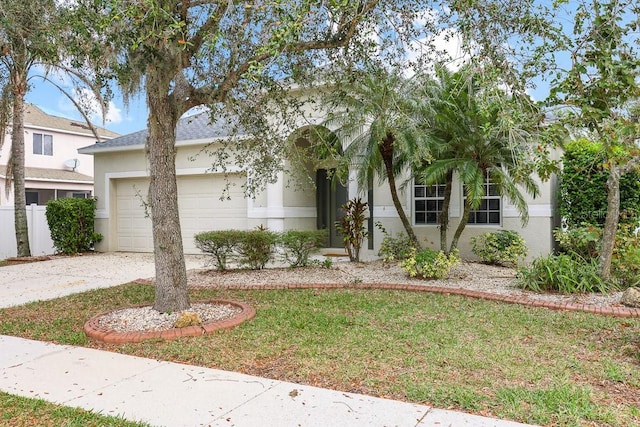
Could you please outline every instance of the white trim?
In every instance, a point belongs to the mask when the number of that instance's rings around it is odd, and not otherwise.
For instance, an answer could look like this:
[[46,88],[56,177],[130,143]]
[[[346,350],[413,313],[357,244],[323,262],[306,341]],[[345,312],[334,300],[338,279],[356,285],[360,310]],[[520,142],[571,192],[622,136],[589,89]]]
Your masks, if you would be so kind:
[[[31,124],[25,124],[25,134],[31,129],[46,131],[65,134],[72,135],[87,137],[95,138],[95,135],[88,129],[86,133],[82,132],[77,132],[65,129],[58,128],[54,128],[43,126]],[[107,140],[116,138],[119,136],[111,136],[103,135],[98,132],[98,135],[102,138],[107,139]],[[71,122],[82,122],[77,120],[71,119],[65,119]]]
[[248,218],[255,219],[297,218],[315,218],[317,214],[316,208],[304,207],[292,207],[274,208],[260,207],[256,208],[252,206],[254,204],[250,202],[247,211]]
[[[542,217],[546,218],[553,217],[553,208],[551,204],[536,204],[534,205],[528,205],[528,209],[529,217]],[[504,218],[519,218],[520,216],[519,212],[513,205],[509,205],[505,204],[503,208],[502,214]]]
[[[78,149],[78,153],[83,154],[94,154],[133,151],[140,151],[145,149],[146,143],[136,143],[135,145],[113,146],[112,147],[100,148],[100,143],[96,143],[96,144]],[[227,136],[202,139],[184,140],[178,141],[173,145],[177,147],[194,146],[201,145],[205,146],[223,141],[244,140],[253,138],[249,135],[230,137]]]

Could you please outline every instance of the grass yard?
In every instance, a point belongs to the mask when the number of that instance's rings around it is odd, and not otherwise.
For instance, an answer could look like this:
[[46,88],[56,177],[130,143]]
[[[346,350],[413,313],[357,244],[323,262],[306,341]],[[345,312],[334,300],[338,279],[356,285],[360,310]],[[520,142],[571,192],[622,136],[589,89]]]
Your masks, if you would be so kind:
[[127,421],[120,418],[106,416],[78,409],[61,406],[49,403],[42,400],[20,397],[0,392],[0,426],[29,427],[35,426],[44,427],[138,427],[148,426],[146,424],[136,423]]
[[256,318],[232,330],[174,341],[131,344],[116,347],[87,341],[82,331],[83,322],[100,312],[132,305],[152,304],[154,288],[144,285],[130,284],[114,288],[92,291],[55,300],[0,310],[0,333],[65,344],[79,345],[153,358],[241,372],[277,379],[425,404],[542,425],[613,426],[640,425],[640,320],[607,318],[583,313],[565,313],[444,295],[378,290],[324,290],[252,291],[198,290],[192,292],[192,301],[216,298],[233,299],[250,303],[258,310]]

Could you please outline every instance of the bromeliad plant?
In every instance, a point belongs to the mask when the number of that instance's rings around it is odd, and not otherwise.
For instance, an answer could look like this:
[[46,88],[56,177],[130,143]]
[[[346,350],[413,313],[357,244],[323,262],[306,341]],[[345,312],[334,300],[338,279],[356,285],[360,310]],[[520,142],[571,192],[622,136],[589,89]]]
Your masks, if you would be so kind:
[[367,219],[366,214],[368,204],[362,201],[360,197],[351,200],[342,207],[346,214],[340,220],[336,222],[336,228],[342,235],[345,248],[349,256],[351,262],[360,262],[360,252],[364,240],[368,235],[364,224]]

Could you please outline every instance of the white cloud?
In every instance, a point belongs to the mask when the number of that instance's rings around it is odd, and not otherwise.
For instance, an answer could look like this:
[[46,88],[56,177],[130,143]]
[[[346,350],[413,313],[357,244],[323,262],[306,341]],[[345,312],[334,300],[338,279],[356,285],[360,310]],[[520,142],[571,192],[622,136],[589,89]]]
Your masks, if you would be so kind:
[[[103,123],[103,117],[101,113],[101,107],[99,102],[91,90],[87,88],[74,88],[72,94],[74,101],[79,104],[84,111],[87,112],[89,117],[92,122],[107,124],[117,124],[123,122],[122,109],[117,107],[113,101],[108,102]],[[68,114],[78,115],[77,107],[65,96],[59,98],[58,107]]]

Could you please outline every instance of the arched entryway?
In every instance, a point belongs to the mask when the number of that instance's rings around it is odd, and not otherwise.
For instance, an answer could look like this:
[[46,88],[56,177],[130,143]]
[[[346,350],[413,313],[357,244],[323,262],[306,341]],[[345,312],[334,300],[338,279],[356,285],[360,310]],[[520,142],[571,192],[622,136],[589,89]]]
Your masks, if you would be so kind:
[[[316,225],[317,229],[328,230],[328,246],[337,248],[343,246],[343,241],[335,226],[344,214],[342,206],[347,203],[349,197],[345,174],[337,170],[340,166],[339,160],[342,153],[342,144],[334,133],[321,126],[316,126],[298,130],[295,142],[299,157],[308,177],[313,180],[315,195]],[[306,191],[312,191],[311,187]]]

